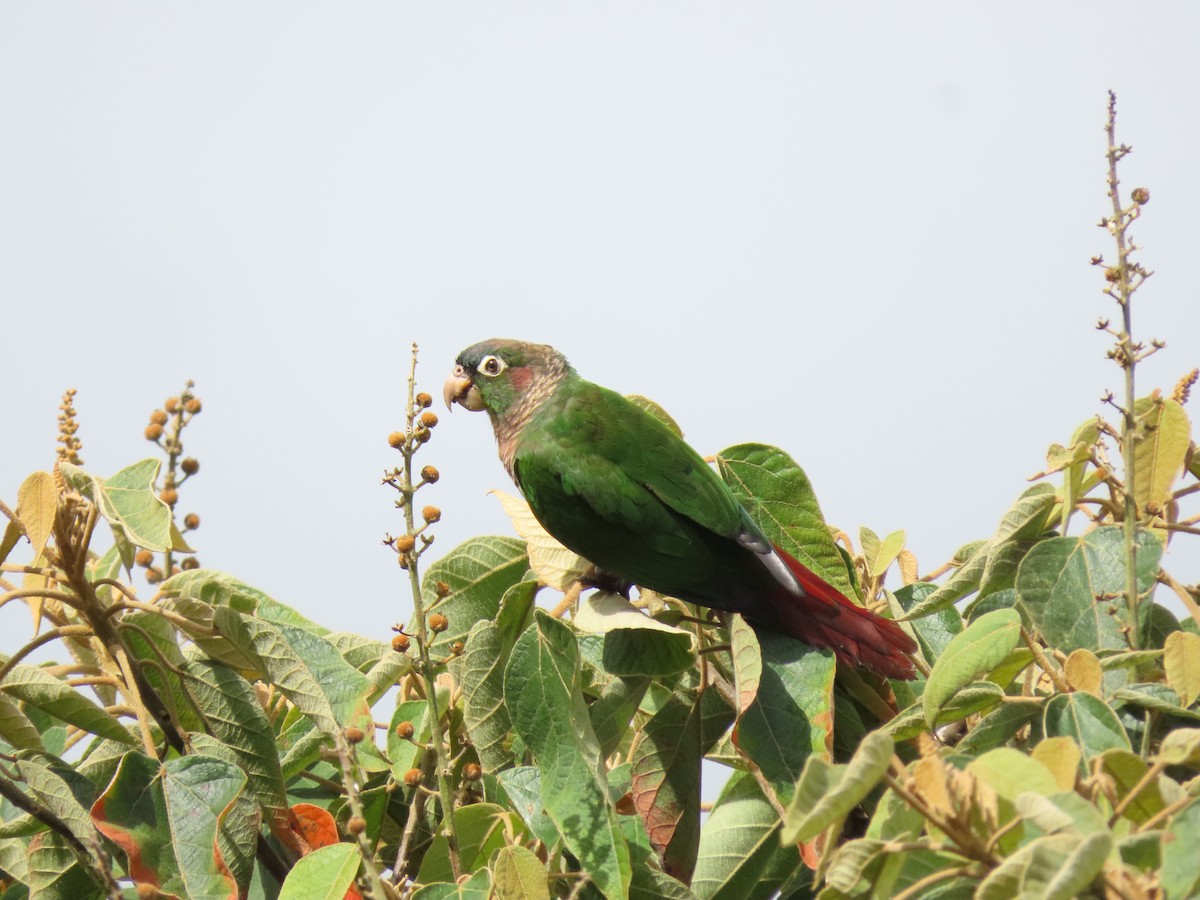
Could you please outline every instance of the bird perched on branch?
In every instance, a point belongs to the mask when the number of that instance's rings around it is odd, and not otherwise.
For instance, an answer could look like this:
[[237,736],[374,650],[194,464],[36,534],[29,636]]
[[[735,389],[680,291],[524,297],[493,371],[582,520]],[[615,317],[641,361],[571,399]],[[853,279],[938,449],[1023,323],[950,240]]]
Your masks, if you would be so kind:
[[489,413],[503,463],[540,523],[554,538],[611,577],[706,607],[741,614],[752,623],[782,631],[814,646],[831,648],[842,661],[893,678],[912,679],[915,644],[897,623],[862,608],[767,539],[722,479],[688,444],[654,416],[621,395],[582,379],[554,347],[494,338],[464,349],[444,387],[445,402]]

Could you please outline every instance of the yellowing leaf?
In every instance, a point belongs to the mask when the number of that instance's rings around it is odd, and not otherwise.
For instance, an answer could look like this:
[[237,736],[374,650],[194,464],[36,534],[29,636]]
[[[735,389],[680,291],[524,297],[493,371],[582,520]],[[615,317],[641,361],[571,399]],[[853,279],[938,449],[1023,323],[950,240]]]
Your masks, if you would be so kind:
[[1183,707],[1188,708],[1200,695],[1200,635],[1179,631],[1171,633],[1167,638],[1164,647],[1164,667],[1168,683],[1179,695]]
[[[50,579],[44,575],[26,572],[22,577],[22,590],[47,591],[55,588]],[[25,601],[31,613],[33,624],[33,631],[36,636],[40,628],[46,601],[45,596],[26,596]],[[44,556],[38,555],[33,561],[31,567],[35,568],[44,566],[46,562]]]
[[1134,451],[1134,492],[1139,509],[1157,513],[1170,497],[1172,486],[1182,470],[1190,441],[1190,422],[1182,406],[1173,399],[1141,398],[1135,405],[1138,422]]
[[645,614],[624,597],[613,592],[597,591],[584,598],[572,622],[581,631],[600,634],[618,629],[635,628],[656,630],[671,634],[685,635],[694,642],[694,636],[691,632],[656,620]]
[[1081,750],[1071,738],[1063,736],[1046,738],[1037,744],[1032,751],[1032,757],[1051,771],[1060,791],[1070,791],[1074,789],[1076,778],[1081,757]]
[[1067,680],[1073,689],[1090,693],[1102,697],[1102,670],[1100,662],[1097,656],[1086,648],[1080,648],[1073,651],[1068,657],[1064,665],[1064,673]]
[[3,537],[0,541],[0,564],[6,561],[9,554],[16,545],[23,533],[20,528],[15,522],[11,520],[7,522]]
[[38,556],[44,548],[52,532],[57,506],[57,493],[53,475],[43,470],[31,474],[22,484],[18,490],[18,500],[17,513],[25,527],[27,535],[33,547],[33,556]]
[[529,563],[539,581],[548,586],[565,592],[591,567],[589,562],[561,544],[544,529],[524,500],[494,489],[492,494],[498,498],[518,534],[526,543]]

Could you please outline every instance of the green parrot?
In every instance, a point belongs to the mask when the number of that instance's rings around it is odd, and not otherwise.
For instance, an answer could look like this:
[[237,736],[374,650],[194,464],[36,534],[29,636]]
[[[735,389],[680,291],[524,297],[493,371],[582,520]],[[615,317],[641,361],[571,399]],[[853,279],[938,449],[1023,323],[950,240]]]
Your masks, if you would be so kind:
[[595,583],[634,584],[705,607],[741,614],[756,626],[780,630],[814,646],[831,648],[841,660],[891,678],[912,679],[915,643],[897,624],[857,605],[766,538],[725,483],[695,450],[655,417],[621,395],[582,379],[554,347],[494,338],[464,349],[444,387],[444,401],[489,414],[505,467],[545,531],[606,574]]

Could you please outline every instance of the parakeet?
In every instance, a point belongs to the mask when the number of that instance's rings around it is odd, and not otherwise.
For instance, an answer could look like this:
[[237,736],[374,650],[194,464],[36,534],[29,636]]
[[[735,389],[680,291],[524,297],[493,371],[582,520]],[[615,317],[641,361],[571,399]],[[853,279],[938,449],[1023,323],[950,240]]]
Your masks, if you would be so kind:
[[915,676],[911,655],[917,646],[898,624],[860,607],[767,539],[716,472],[674,431],[625,397],[582,379],[559,352],[551,346],[494,338],[464,349],[444,387],[444,401],[489,414],[504,466],[545,530],[606,575],[705,607],[742,614],[750,623],[780,630],[814,646],[831,648],[841,660],[888,677],[907,679]]

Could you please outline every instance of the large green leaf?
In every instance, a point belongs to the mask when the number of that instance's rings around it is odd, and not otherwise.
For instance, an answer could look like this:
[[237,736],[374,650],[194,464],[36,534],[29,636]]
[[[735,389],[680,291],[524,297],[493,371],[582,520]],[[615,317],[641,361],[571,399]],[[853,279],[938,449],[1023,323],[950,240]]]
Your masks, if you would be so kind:
[[[171,508],[155,494],[154,485],[161,467],[161,460],[148,458],[122,469],[108,479],[90,475],[77,466],[64,462],[60,464],[60,470],[70,485],[82,494],[95,502],[100,512],[109,523],[118,542],[126,541],[131,544],[155,551],[164,551],[173,548]],[[127,566],[133,562],[129,557],[125,561]]]
[[349,664],[327,640],[298,626],[272,623],[239,612],[223,605],[214,610],[214,624],[231,644],[255,663],[254,668],[268,677],[293,704],[327,734],[334,733],[364,710],[368,687],[366,678]]
[[533,851],[523,846],[503,846],[496,851],[489,863],[492,885],[497,900],[550,900],[551,896],[548,883],[549,873],[546,867]]
[[512,726],[503,693],[503,671],[507,658],[499,627],[489,619],[475,623],[468,634],[463,655],[452,662],[452,670],[462,688],[464,724],[485,772],[495,772],[511,766],[514,754],[505,745]]
[[1200,867],[1196,863],[1196,849],[1200,844],[1200,799],[1189,804],[1170,818],[1162,836],[1162,858],[1161,883],[1166,900],[1193,900],[1200,892]]
[[936,658],[928,678],[923,697],[926,724],[932,728],[942,708],[959,690],[972,682],[980,675],[988,673],[1004,661],[1020,640],[1020,617],[1015,610],[1008,609],[991,612],[974,621],[967,629],[950,640],[940,657]]
[[731,446],[717,455],[717,462],[720,474],[771,542],[779,546],[848,597],[858,597],[845,563],[826,525],[810,482],[801,467],[781,449],[767,445],[750,443]]
[[879,783],[891,763],[894,747],[892,736],[877,730],[867,735],[849,762],[844,765],[834,765],[818,757],[810,757],[798,782],[793,799],[785,815],[781,841],[788,843],[811,840],[832,825],[840,825],[855,807],[862,802]]
[[755,763],[776,789],[783,803],[787,803],[808,758],[813,755],[828,757],[831,753],[833,722],[833,685],[836,666],[832,652],[811,647],[783,634],[763,632],[759,635],[763,666],[755,701],[742,715],[736,729],[736,745]]
[[213,607],[225,606],[247,614],[254,613],[260,618],[273,623],[297,626],[320,635],[329,634],[328,629],[308,619],[290,607],[273,599],[263,591],[253,587],[226,573],[209,569],[193,569],[180,572],[163,582],[159,590],[167,596],[200,601]]
[[531,753],[540,772],[540,789],[544,808],[557,827],[567,845],[600,891],[611,900],[626,896],[631,876],[629,855],[607,787],[597,741],[580,690],[580,659],[575,637],[567,626],[539,610],[535,613],[534,624],[516,642],[504,674],[504,695],[514,729]]
[[49,832],[36,835],[28,844],[28,871],[29,897],[38,900],[101,900],[109,896],[99,883],[91,868],[81,864],[62,836],[56,833]]
[[[1126,649],[1128,645],[1119,629],[1127,620],[1123,595],[1125,587],[1123,530],[1115,525],[1096,529],[1080,537],[1062,537],[1045,540],[1033,548],[1019,566],[1016,585],[1020,601],[1049,645],[1068,653],[1076,649]],[[1149,590],[1154,583],[1162,550],[1162,544],[1148,532],[1139,532],[1137,538],[1137,577],[1139,593]]]
[[[501,599],[509,588],[521,581],[528,566],[524,543],[518,539],[506,537],[482,536],[468,540],[431,565],[424,576],[422,591],[426,610],[436,604],[437,611],[448,618],[448,628],[434,638],[430,649],[435,653],[445,654],[452,643],[465,639],[474,623],[483,619],[494,620],[499,612]],[[451,593],[438,603],[436,584],[440,582],[446,584]],[[416,632],[416,621],[409,623],[408,631]]]
[[955,556],[962,561],[958,568],[945,583],[916,603],[909,612],[909,618],[917,619],[948,608],[977,589],[983,597],[1011,586],[1016,564],[1024,554],[1027,547],[1045,531],[1055,500],[1054,487],[1044,483],[1034,485],[1024,491],[1002,517],[995,534],[987,541],[968,545]]
[[189,689],[201,711],[211,736],[228,747],[237,764],[248,776],[250,790],[257,799],[274,830],[286,827],[289,820],[287,795],[272,726],[267,718],[253,686],[232,669],[204,659],[187,660],[185,671],[189,679]]
[[[463,872],[470,873],[485,868],[493,853],[506,845],[511,837],[512,842],[519,843],[525,836],[523,823],[510,811],[492,803],[478,803],[458,808],[454,812],[455,831],[458,842],[459,856]],[[425,883],[454,880],[453,870],[449,856],[448,843],[445,835],[439,833],[425,853],[417,880]]]
[[0,690],[30,706],[36,707],[63,721],[97,735],[128,744],[137,744],[136,738],[111,715],[61,680],[35,666],[17,663],[0,682]]
[[172,843],[189,900],[225,900],[246,890],[251,874],[258,831],[257,818],[251,802],[251,815],[238,800],[246,797],[246,776],[240,769],[226,762],[197,754],[171,760],[164,765],[162,780]]
[[1073,738],[1083,752],[1082,771],[1086,774],[1088,764],[1095,757],[1110,749],[1131,749],[1130,741],[1115,712],[1103,700],[1085,692],[1055,694],[1047,703],[1043,715],[1043,729],[1046,737],[1063,736]]
[[720,794],[702,828],[695,872],[691,884],[693,892],[704,900],[763,900],[774,895],[780,884],[801,864],[799,853],[794,846],[781,846],[779,838],[780,819],[752,776],[742,772],[734,774]]
[[278,896],[278,900],[342,900],[355,878],[362,860],[357,845],[350,843],[337,843],[320,848],[300,859],[288,874]]
[[[95,789],[90,783],[61,760],[48,754],[24,753],[12,763],[23,791],[43,807],[58,817],[84,846],[93,846],[97,839],[95,827],[87,811],[94,799]],[[6,830],[14,824],[8,821],[5,825]]]

